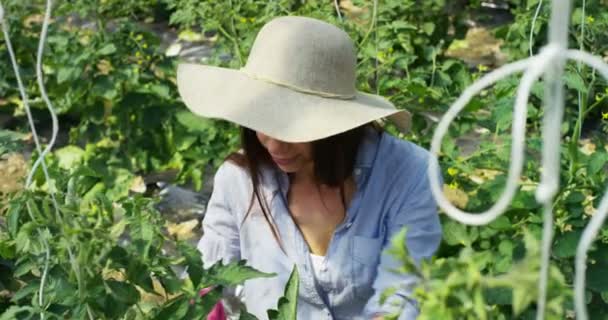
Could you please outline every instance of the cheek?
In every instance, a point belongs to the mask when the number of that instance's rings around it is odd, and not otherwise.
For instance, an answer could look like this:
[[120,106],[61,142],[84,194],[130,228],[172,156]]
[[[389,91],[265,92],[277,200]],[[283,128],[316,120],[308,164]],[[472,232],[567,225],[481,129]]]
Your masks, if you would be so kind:
[[298,145],[298,153],[302,155],[306,160],[312,160],[312,146],[309,144]]
[[267,138],[268,137],[261,133],[256,133],[256,136],[258,140],[262,146],[266,147]]

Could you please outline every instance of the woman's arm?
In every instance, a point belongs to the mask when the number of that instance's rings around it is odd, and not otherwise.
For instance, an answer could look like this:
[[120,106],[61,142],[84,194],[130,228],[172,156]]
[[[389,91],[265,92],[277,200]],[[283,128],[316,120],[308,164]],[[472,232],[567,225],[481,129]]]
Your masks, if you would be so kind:
[[213,191],[208,204],[203,221],[203,235],[198,244],[198,250],[201,252],[205,268],[209,268],[212,265],[221,260],[225,262],[240,260],[240,242],[237,218],[231,208],[231,203],[234,203],[236,194],[231,184],[237,183],[236,171],[239,170],[236,165],[229,162],[224,162],[215,174]]
[[[430,189],[427,173],[428,162],[416,172],[416,176],[400,177],[401,181],[413,181],[412,185],[408,188],[394,191],[401,193],[400,197],[391,208],[385,222],[385,227],[387,231],[376,279],[373,285],[375,292],[366,306],[366,314],[372,319],[396,312],[402,307],[401,320],[414,320],[418,313],[417,302],[411,297],[418,280],[414,275],[404,274],[397,274],[391,271],[400,267],[400,262],[384,251],[391,246],[391,240],[403,227],[407,227],[406,244],[410,254],[418,265],[422,259],[430,258],[436,252],[441,240],[441,227],[437,210],[437,206]],[[380,297],[385,290],[398,284],[398,289],[382,306],[379,302]]]

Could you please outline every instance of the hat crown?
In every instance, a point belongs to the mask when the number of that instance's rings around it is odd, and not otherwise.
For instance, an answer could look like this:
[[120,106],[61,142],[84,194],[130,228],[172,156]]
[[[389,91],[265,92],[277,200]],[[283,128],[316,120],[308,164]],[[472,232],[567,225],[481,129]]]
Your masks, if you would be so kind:
[[259,32],[254,42],[246,65],[243,71],[255,77],[261,78],[282,85],[309,92],[347,98],[352,97],[356,94],[356,53],[352,40],[344,31],[333,25],[316,19],[301,17],[290,16],[277,18],[267,23]]

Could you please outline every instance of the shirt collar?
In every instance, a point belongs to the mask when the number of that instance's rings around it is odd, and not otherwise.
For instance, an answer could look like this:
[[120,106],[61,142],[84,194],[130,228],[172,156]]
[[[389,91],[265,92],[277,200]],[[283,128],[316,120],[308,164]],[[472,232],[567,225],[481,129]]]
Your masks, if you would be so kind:
[[382,132],[381,134],[374,128],[367,128],[357,154],[355,161],[354,168],[372,168],[380,142]]

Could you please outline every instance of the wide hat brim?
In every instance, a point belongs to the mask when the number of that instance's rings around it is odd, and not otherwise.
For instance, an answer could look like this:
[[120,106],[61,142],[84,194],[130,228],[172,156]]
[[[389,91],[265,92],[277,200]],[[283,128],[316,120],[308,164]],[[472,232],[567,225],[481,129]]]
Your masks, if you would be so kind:
[[354,98],[349,99],[329,98],[302,92],[280,85],[251,77],[242,71],[196,64],[183,63],[178,66],[177,75],[178,90],[186,106],[194,113],[200,116],[226,120],[265,134],[285,142],[307,142],[325,138],[382,118],[388,117],[393,120],[402,132],[408,130],[410,125],[410,115],[406,110],[397,110],[392,103],[380,96],[357,92]]

